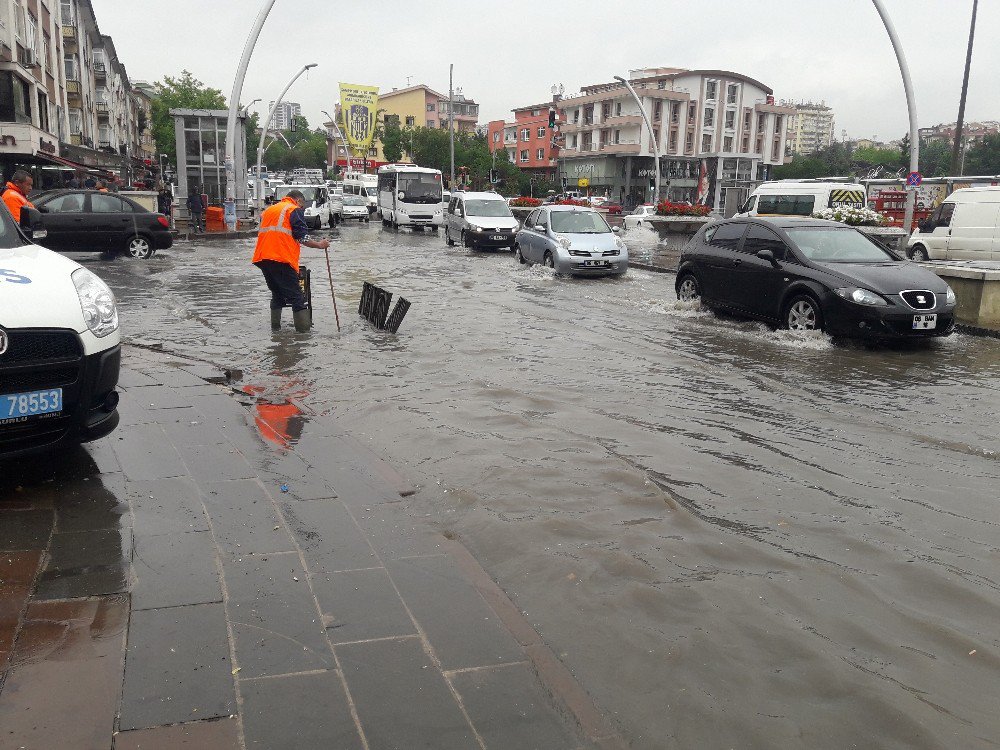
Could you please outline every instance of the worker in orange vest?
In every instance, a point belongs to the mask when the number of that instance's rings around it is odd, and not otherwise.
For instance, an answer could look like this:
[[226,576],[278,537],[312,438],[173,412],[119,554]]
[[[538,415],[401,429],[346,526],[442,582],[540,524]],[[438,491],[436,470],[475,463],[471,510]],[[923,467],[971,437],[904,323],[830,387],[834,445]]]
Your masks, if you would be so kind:
[[8,181],[2,197],[3,201],[16,223],[20,223],[21,209],[25,207],[35,208],[33,204],[28,200],[27,196],[31,191],[33,184],[33,180],[30,174],[23,170],[18,170],[13,173],[10,181]]
[[308,331],[311,326],[311,316],[306,298],[299,284],[299,268],[300,244],[308,247],[325,250],[330,246],[329,240],[312,240],[308,238],[308,229],[304,216],[305,198],[300,190],[291,190],[283,199],[264,210],[261,216],[255,252],[252,261],[262,272],[272,296],[270,305],[272,330],[279,330],[282,308],[287,305],[292,306],[295,329],[299,332]]

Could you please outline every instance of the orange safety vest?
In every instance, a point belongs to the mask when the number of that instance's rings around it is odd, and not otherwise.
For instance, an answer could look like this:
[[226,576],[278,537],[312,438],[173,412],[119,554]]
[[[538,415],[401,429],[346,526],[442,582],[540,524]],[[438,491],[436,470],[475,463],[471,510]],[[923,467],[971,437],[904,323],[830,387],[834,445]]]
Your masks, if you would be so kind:
[[20,223],[21,213],[21,209],[24,207],[36,208],[33,205],[15,185],[11,182],[7,182],[5,190],[2,197],[4,203],[14,219],[16,223]]
[[299,243],[293,238],[291,224],[291,213],[299,207],[293,198],[285,198],[262,212],[256,247],[252,262],[256,263],[262,260],[271,260],[290,265],[298,272],[300,251]]

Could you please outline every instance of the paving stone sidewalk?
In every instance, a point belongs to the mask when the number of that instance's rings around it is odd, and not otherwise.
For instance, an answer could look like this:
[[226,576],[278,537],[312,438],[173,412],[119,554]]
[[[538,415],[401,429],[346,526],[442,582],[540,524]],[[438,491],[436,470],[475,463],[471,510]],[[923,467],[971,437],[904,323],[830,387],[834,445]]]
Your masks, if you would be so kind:
[[265,404],[220,385],[217,369],[143,348],[125,347],[120,426],[111,436],[79,450],[4,467],[0,475],[0,748],[90,750],[348,748],[478,748],[560,750],[625,747],[578,684],[466,549],[410,512],[407,484],[392,468],[330,420],[311,415],[295,403]]

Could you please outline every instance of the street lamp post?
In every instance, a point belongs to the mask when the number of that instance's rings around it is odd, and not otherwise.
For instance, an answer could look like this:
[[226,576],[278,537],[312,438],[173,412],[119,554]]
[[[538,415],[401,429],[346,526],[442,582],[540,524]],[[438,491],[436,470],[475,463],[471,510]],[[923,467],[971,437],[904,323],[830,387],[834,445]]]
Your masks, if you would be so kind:
[[660,187],[660,158],[659,145],[653,128],[640,99],[631,84],[624,78],[620,76],[614,76],[615,80],[621,82],[627,89],[632,96],[638,107],[643,120],[649,133],[651,148],[654,154],[655,181],[654,184],[654,204],[659,201]]
[[263,155],[263,143],[274,115],[278,107],[282,102],[287,92],[298,78],[304,73],[318,65],[314,63],[306,65],[294,75],[285,87],[271,108],[263,125],[262,130],[262,136],[258,148],[255,177],[256,181],[255,201],[257,205],[258,213],[263,209],[261,170]]
[[233,232],[236,228],[236,212],[235,205],[236,181],[234,160],[237,116],[244,80],[251,56],[263,25],[276,0],[265,0],[245,45],[242,57],[237,71],[231,96],[227,122],[225,160],[226,184],[225,203],[227,228]]
[[[910,158],[909,171],[913,173],[919,170],[919,140],[915,99],[907,63],[900,41],[889,16],[883,5],[882,0],[872,0],[889,36],[895,53],[902,78],[908,111],[909,123]],[[907,196],[905,204],[904,221],[904,235],[900,240],[900,249],[904,249],[911,233],[916,197],[916,189],[906,189]]]
[[[321,110],[321,113],[324,114],[333,125],[333,129],[336,136],[339,136],[345,155],[345,167],[350,168],[350,155],[340,127],[335,118],[331,116],[328,112]],[[334,140],[334,162],[335,166],[339,164],[336,153],[336,141]]]

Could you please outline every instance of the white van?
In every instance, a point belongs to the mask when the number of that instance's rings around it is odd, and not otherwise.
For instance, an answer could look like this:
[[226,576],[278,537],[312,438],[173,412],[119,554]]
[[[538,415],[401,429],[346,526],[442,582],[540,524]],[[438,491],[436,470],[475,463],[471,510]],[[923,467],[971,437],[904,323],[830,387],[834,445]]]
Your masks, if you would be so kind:
[[519,222],[513,215],[505,199],[493,192],[463,192],[453,192],[445,217],[445,238],[448,245],[453,246],[458,243],[465,247],[476,249],[483,248],[505,248],[513,251],[516,234],[519,228]]
[[374,213],[378,208],[378,175],[349,171],[344,174],[343,189],[344,195],[357,195],[366,198],[370,213]]
[[815,211],[827,208],[865,208],[867,204],[865,186],[857,183],[792,181],[764,182],[756,188],[735,216],[740,217],[765,216],[809,216]]
[[907,244],[907,256],[915,260],[1000,260],[1000,186],[957,189],[947,197],[910,237]]

